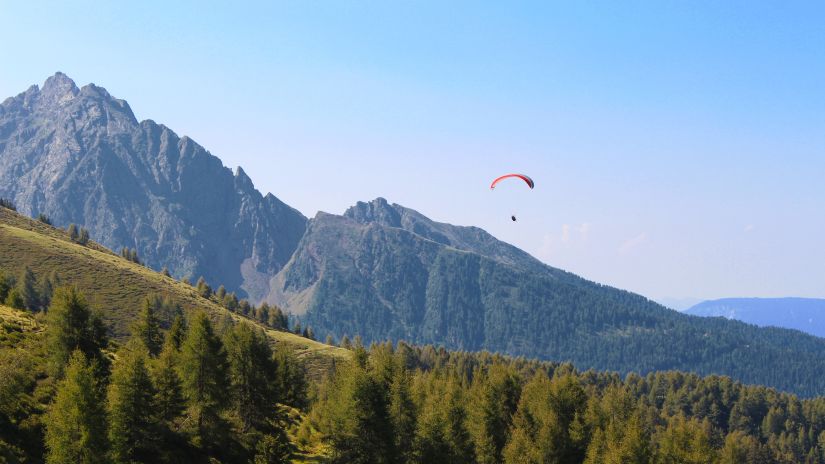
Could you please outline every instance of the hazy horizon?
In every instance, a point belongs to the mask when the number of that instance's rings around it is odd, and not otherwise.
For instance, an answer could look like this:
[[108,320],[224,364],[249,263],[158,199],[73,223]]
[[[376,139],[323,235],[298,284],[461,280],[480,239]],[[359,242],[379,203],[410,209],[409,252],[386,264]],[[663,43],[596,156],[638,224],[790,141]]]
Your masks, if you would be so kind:
[[[557,267],[656,299],[744,297],[825,297],[825,228],[823,174],[825,170],[825,34],[819,24],[825,5],[750,3],[722,5],[556,5],[404,4],[359,3],[197,8],[197,4],[88,5],[81,7],[1,2],[0,17],[8,16],[0,40],[18,45],[0,50],[7,71],[0,75],[0,98],[12,96],[62,70],[80,86],[93,82],[129,103],[139,119],[152,119],[196,140],[230,167],[242,166],[262,193],[270,192],[311,218],[319,210],[340,214],[352,204],[381,196],[442,222],[478,226]],[[490,193],[489,180],[505,172],[526,172],[537,182],[533,192],[514,184]]]

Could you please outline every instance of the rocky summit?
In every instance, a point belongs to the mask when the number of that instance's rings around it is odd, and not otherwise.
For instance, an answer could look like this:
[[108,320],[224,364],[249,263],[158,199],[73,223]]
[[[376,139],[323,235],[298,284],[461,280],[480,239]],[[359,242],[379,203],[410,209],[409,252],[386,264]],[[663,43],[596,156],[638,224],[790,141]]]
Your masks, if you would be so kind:
[[91,83],[79,89],[67,75],[58,73],[47,79],[41,89],[36,86],[0,104],[0,197],[14,200],[20,211],[31,216],[46,214],[56,226],[74,223],[86,227],[95,240],[113,249],[135,248],[143,262],[156,270],[166,265],[175,277],[206,278],[210,283],[223,284],[256,301],[268,293],[268,279],[280,270],[291,256],[305,230],[307,218],[272,195],[261,195],[240,167],[234,174],[198,143],[150,120],[138,121],[126,101],[114,98],[104,89]]

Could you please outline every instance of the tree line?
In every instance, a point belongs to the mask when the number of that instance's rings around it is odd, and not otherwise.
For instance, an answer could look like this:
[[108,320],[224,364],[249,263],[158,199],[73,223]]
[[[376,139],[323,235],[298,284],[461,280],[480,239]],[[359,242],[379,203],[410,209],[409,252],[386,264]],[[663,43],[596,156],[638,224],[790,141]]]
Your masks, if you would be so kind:
[[213,458],[223,462],[284,462],[293,450],[285,432],[285,407],[305,407],[307,399],[303,368],[287,350],[272,348],[266,335],[245,321],[218,329],[205,313],[177,314],[169,330],[163,332],[158,314],[168,302],[158,297],[147,298],[127,342],[119,347],[109,339],[100,315],[91,309],[83,294],[75,287],[65,286],[55,289],[45,315],[45,335],[26,349],[2,350],[0,370],[0,461],[62,463],[200,462]]
[[578,372],[569,364],[541,362],[482,353],[450,352],[430,346],[414,347],[401,343],[372,345],[369,350],[355,343],[353,364],[339,367],[336,374],[321,387],[305,427],[317,431],[332,450],[332,463],[674,463],[687,464],[782,463],[825,463],[825,398],[803,399],[762,386],[747,386],[720,376],[701,377],[680,372],[656,372],[643,377],[591,371]]

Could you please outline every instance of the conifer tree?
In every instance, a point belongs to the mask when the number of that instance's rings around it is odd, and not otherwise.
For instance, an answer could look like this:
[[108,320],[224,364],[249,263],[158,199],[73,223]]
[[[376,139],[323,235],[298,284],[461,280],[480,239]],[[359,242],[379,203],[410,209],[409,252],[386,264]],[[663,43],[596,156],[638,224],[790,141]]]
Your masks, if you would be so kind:
[[413,442],[415,437],[417,412],[409,390],[409,385],[411,380],[408,371],[397,365],[390,387],[390,398],[389,411],[395,432],[394,447],[398,457],[403,462],[410,462],[413,457]]
[[82,227],[80,229],[79,235],[77,239],[77,242],[82,245],[86,245],[88,243],[89,239],[89,233],[87,229]]
[[4,272],[0,268],[0,301],[5,301],[9,291],[10,291],[11,287],[10,283]]
[[695,419],[687,419],[680,414],[671,418],[666,429],[656,439],[658,446],[656,461],[663,464],[699,464],[712,462],[716,456],[710,445],[710,439],[707,427]]
[[161,274],[166,277],[171,277],[170,271],[169,270],[167,266],[163,266],[162,271],[161,269]]
[[4,301],[4,304],[15,309],[25,309],[25,301],[17,288],[13,288],[9,290]]
[[466,424],[467,416],[467,412],[462,395],[462,390],[455,380],[451,379],[447,384],[445,421],[447,440],[450,450],[451,460],[451,464],[471,464],[475,462],[475,453],[472,438]]
[[225,298],[227,293],[225,288],[224,285],[220,285],[215,293],[215,294],[219,300],[223,302],[224,298]]
[[210,286],[206,282],[202,275],[198,280],[196,286],[198,292],[202,297],[206,298],[210,298],[212,294],[212,290]]
[[256,452],[253,461],[254,464],[280,464],[288,462],[292,454],[291,444],[287,435],[280,429],[276,429],[273,433],[267,434],[257,442],[255,450]]
[[73,223],[71,223],[68,227],[67,231],[71,240],[73,241],[77,241],[79,234],[77,225]]
[[153,364],[151,371],[156,391],[154,403],[157,409],[158,417],[162,422],[171,423],[184,412],[184,402],[181,381],[178,371],[177,360],[178,352],[173,340],[170,336],[166,341],[160,354]]
[[480,463],[490,464],[503,462],[502,451],[509,437],[510,426],[519,401],[520,388],[518,379],[512,369],[499,364],[493,364],[487,374],[478,378],[474,386],[475,393],[473,415],[475,424],[474,437],[477,458]]
[[234,326],[227,336],[225,345],[229,364],[229,375],[233,404],[243,424],[243,430],[262,424],[265,420],[273,416],[277,400],[275,386],[276,367],[273,360],[273,354],[265,337],[262,333],[253,329],[248,323],[243,322]]
[[179,313],[175,318],[166,336],[166,340],[170,343],[175,351],[180,351],[181,346],[186,335],[187,327],[185,318]]
[[56,289],[47,316],[47,337],[50,373],[59,378],[73,350],[80,350],[88,361],[94,364],[101,374],[108,372],[108,360],[100,351],[108,345],[105,326],[99,316],[91,312],[83,294],[75,287],[69,286]]
[[42,213],[39,213],[37,217],[38,221],[40,221],[40,222],[48,225],[52,225],[52,224],[49,218],[46,214]]
[[58,384],[53,403],[50,407],[45,422],[46,426],[45,441],[47,450],[46,459],[47,464],[94,464],[106,462],[107,447],[106,417],[102,395],[95,374],[95,369],[86,363],[86,358],[79,349],[72,354],[66,369],[66,377]]
[[163,335],[160,326],[160,321],[157,314],[163,307],[163,303],[160,297],[155,295],[144,298],[143,307],[138,319],[133,328],[133,333],[143,344],[148,351],[150,356],[155,357],[159,354],[163,344]]
[[356,365],[341,370],[325,404],[323,428],[329,439],[333,449],[333,463],[375,463],[380,464],[398,462],[394,447],[394,430],[387,406],[386,392],[380,383],[364,369]]
[[335,346],[335,340],[333,335],[331,334],[327,334],[325,341],[325,344],[333,346]]
[[245,316],[249,316],[252,309],[252,307],[247,299],[241,299],[239,302],[239,312]]
[[158,412],[155,401],[155,389],[146,365],[148,353],[139,342],[134,342],[119,351],[118,361],[114,365],[108,392],[109,432],[113,462],[118,463],[151,463],[157,460],[157,446],[159,438]]
[[49,275],[43,276],[38,282],[37,288],[40,304],[40,309],[43,310],[47,308],[51,304],[51,300],[55,287],[59,285],[60,279],[56,272],[52,271]]
[[196,436],[200,446],[205,446],[211,433],[220,421],[219,413],[225,409],[228,390],[226,354],[220,339],[215,335],[212,325],[205,313],[199,312],[194,315],[181,348],[180,359],[180,371],[184,396],[196,426]]
[[20,295],[24,302],[25,308],[31,311],[37,311],[41,309],[41,302],[36,278],[30,268],[25,267],[18,281],[17,287]]
[[275,384],[279,402],[300,409],[307,405],[307,382],[304,368],[299,359],[295,356],[294,352],[279,344],[276,348],[274,356],[276,368],[276,373]]

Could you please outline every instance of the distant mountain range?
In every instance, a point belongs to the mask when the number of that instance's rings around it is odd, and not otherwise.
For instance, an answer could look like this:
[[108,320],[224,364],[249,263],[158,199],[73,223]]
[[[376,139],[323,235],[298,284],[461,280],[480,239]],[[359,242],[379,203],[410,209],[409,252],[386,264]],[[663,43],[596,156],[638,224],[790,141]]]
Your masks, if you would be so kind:
[[222,284],[255,302],[277,303],[313,327],[318,336],[362,335],[366,342],[390,339],[435,344],[462,350],[485,350],[575,363],[577,367],[642,372],[671,369],[722,374],[807,395],[825,392],[819,367],[825,357],[825,341],[789,330],[758,328],[734,321],[693,317],[672,311],[639,295],[591,282],[547,265],[478,228],[436,223],[416,211],[380,198],[358,203],[341,215],[319,213],[311,220],[270,194],[261,195],[241,169],[234,174],[197,143],[151,121],[137,122],[127,103],[92,84],[79,88],[61,73],[0,104],[0,197],[12,199],[24,214],[46,213],[60,227],[74,222],[89,229],[93,239],[111,248],[133,247],[150,267],[168,266],[174,276],[204,277],[215,286]]
[[825,337],[825,299],[801,298],[727,298],[715,300],[705,301],[689,308],[685,313],[698,316],[723,317],[729,319],[737,320],[763,327],[769,326],[786,328],[799,330],[820,337]]

